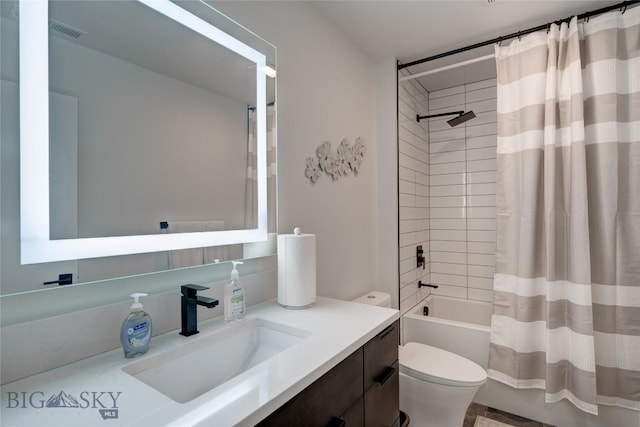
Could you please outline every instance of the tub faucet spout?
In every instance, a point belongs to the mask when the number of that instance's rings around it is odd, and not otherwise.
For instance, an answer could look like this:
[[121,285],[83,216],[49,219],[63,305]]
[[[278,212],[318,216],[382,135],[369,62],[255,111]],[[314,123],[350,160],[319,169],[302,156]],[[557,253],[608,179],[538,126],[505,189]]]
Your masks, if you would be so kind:
[[438,288],[438,285],[430,284],[426,284],[421,282],[423,281],[419,281],[418,284],[418,288],[426,287],[437,288]]

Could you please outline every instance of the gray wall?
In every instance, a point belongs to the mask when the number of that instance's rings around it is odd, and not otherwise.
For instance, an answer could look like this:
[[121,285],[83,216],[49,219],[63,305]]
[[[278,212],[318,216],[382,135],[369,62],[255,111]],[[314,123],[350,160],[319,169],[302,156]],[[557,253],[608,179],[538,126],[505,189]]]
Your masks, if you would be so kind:
[[[378,264],[384,265],[394,272],[393,259],[378,259],[378,237],[381,229],[397,225],[379,222],[378,199],[379,182],[376,114],[377,78],[375,65],[343,35],[323,19],[313,6],[302,2],[231,2],[213,2],[220,10],[276,45],[278,61],[278,232],[290,234],[295,226],[300,226],[304,232],[314,233],[317,237],[318,294],[341,299],[352,299],[372,289],[383,289],[395,294],[398,285],[380,279]],[[367,148],[358,177],[351,175],[333,182],[325,175],[313,186],[304,175],[306,157],[314,157],[316,148],[325,141],[331,141],[334,151],[345,136],[353,143],[360,136]],[[387,82],[394,82],[394,73],[387,76]]]

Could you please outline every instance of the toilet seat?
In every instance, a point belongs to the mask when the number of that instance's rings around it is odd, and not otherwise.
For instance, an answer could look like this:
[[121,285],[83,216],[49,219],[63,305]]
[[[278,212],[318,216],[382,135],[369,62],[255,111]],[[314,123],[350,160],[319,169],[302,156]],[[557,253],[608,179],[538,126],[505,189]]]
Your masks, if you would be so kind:
[[422,380],[450,386],[471,387],[482,385],[487,380],[487,373],[481,366],[470,360],[445,350],[420,343],[411,342],[399,347],[399,355],[400,373]]

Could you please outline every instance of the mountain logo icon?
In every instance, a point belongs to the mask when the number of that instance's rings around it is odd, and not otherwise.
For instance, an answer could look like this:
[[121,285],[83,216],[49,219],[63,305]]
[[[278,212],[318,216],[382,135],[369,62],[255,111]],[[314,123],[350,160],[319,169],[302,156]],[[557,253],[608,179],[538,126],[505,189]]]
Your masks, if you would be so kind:
[[60,391],[60,393],[52,395],[47,401],[45,406],[49,408],[77,408],[80,406],[76,398],[71,395],[66,394],[64,391]]

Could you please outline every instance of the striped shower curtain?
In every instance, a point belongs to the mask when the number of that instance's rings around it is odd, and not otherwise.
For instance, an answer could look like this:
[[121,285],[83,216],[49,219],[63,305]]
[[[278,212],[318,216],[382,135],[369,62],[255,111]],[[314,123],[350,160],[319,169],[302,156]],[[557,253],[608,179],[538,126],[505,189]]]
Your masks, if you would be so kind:
[[640,6],[623,12],[615,11],[579,24],[577,19],[522,38],[504,46],[496,46],[498,92],[497,239],[493,313],[489,365],[489,377],[514,387],[544,389],[547,403],[566,399],[587,413],[598,414],[598,403],[640,410]]
[[[256,228],[258,216],[257,197],[257,144],[256,131],[257,121],[256,114],[254,109],[248,109],[247,167],[245,187],[245,228]],[[268,200],[267,204],[268,214],[268,232],[272,233],[276,232],[276,176],[277,172],[276,163],[276,110],[274,105],[269,105],[266,112],[267,152],[267,186]]]

